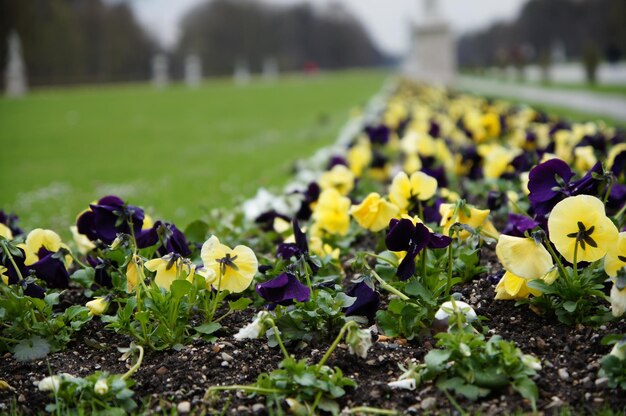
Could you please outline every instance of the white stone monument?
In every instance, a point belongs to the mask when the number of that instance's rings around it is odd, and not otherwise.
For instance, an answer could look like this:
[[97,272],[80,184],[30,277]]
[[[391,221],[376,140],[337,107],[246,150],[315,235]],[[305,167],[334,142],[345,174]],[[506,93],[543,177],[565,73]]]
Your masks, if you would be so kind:
[[423,13],[421,17],[412,29],[412,46],[404,65],[403,71],[409,78],[437,85],[449,85],[453,83],[457,75],[456,44],[454,35],[449,25],[440,13],[437,0],[423,0]]
[[158,54],[153,57],[152,62],[152,83],[154,87],[158,89],[162,89],[168,86],[169,82],[169,65],[167,56],[164,54]]
[[250,70],[248,64],[246,60],[239,59],[235,64],[235,68],[233,76],[235,84],[239,86],[245,86],[251,82],[251,75]]
[[24,96],[27,92],[28,89],[24,63],[21,48],[21,43],[17,32],[12,31],[8,38],[8,54],[7,65],[5,75],[5,91],[7,96],[13,98],[18,98]]
[[279,68],[276,59],[272,58],[266,58],[263,63],[263,79],[267,82],[272,82],[276,81],[279,77]]
[[186,56],[185,63],[185,71],[184,76],[186,85],[190,88],[197,88],[201,84],[202,78],[202,65],[201,60],[199,56],[194,54],[190,54]]

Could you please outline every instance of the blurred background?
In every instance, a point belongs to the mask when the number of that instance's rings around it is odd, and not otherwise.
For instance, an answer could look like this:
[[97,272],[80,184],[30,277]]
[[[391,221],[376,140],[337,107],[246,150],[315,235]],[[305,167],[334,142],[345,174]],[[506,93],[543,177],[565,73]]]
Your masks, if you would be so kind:
[[[375,0],[315,1],[290,0],[1,0],[0,8],[0,67],[6,68],[9,33],[16,31],[21,41],[29,84],[35,86],[150,80],[152,57],[160,51],[169,58],[169,74],[174,79],[183,79],[186,55],[193,54],[200,58],[204,76],[231,75],[237,62],[244,63],[252,73],[261,73],[265,61],[273,59],[280,71],[295,71],[313,65],[326,70],[377,66],[394,67],[410,51],[412,41],[411,24],[423,13],[420,1],[410,0],[379,1]],[[618,63],[626,55],[626,3],[622,0],[478,0],[470,2],[443,0],[439,6],[440,12],[449,22],[457,38],[457,55],[460,69],[472,69],[559,65],[574,62],[597,61],[597,65]]]
[[334,141],[342,125],[364,105],[390,75],[402,74],[427,82],[440,82],[455,88],[542,106],[546,109],[582,119],[597,118],[622,126],[626,119],[626,1],[617,0],[213,0],[0,0],[0,64],[4,97],[0,101],[0,209],[17,212],[26,227],[52,227],[63,233],[81,210],[104,194],[116,194],[148,209],[154,216],[186,223],[218,207],[229,207],[253,195],[259,187],[283,185],[295,160],[311,155],[315,150]]

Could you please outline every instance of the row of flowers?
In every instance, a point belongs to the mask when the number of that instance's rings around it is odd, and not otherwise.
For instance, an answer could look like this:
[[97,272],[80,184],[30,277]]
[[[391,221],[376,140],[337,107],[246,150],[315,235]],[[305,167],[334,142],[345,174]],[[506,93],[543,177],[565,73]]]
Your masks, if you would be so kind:
[[[424,366],[407,369],[395,385],[413,388],[422,381],[435,380],[440,388],[474,399],[509,384],[535,405],[538,395],[532,379],[541,366],[538,361],[500,339],[485,339],[486,328],[469,319],[474,312],[453,289],[481,275],[499,276],[493,294],[496,300],[519,300],[549,318],[552,314],[562,322],[594,325],[621,318],[626,310],[626,135],[599,123],[568,123],[527,108],[400,82],[384,102],[359,118],[361,126],[349,137],[302,164],[281,196],[262,190],[239,210],[192,222],[182,232],[175,224],[152,220],[142,209],[113,196],[104,196],[78,215],[70,245],[52,230],[35,229],[25,234],[17,225],[17,218],[0,213],[0,270],[4,328],[0,348],[14,353],[17,359],[33,359],[63,348],[93,316],[100,316],[108,330],[129,335],[141,346],[156,350],[176,348],[197,338],[212,342],[223,329],[221,320],[230,314],[261,309],[255,320],[235,335],[238,340],[266,336],[270,345],[280,347],[286,357],[280,368],[302,368],[318,379],[342,388],[310,391],[291,379],[290,389],[279,388],[262,377],[249,391],[292,398],[309,413],[318,408],[336,413],[336,400],[352,382],[321,362],[312,366],[294,361],[287,350],[331,343],[328,357],[344,334],[352,351],[365,358],[372,336],[358,326],[375,323],[385,335],[415,340],[441,331],[436,349],[427,355]],[[69,287],[94,300],[62,310],[59,297]],[[487,269],[480,254],[494,249],[502,269]],[[481,377],[502,380],[499,385],[480,383]],[[281,369],[269,374],[271,380],[287,377]],[[617,386],[626,373],[613,376]]]

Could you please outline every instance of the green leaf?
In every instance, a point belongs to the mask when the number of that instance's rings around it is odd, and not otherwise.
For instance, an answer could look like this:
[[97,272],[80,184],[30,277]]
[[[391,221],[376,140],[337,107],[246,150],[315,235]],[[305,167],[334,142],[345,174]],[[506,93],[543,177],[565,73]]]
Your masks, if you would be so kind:
[[196,220],[187,225],[184,231],[185,236],[189,242],[197,243],[201,243],[205,241],[209,228],[208,224],[205,222],[200,220]]
[[228,302],[228,306],[231,311],[238,311],[245,310],[252,302],[252,300],[248,298],[243,297],[235,301],[232,301]]
[[303,374],[295,375],[294,376],[294,381],[299,384],[303,386],[314,386],[316,383],[317,379],[314,373],[312,372],[304,372]]
[[206,323],[193,328],[199,333],[205,334],[207,335],[212,334],[218,330],[222,327],[222,325],[216,322],[212,322],[210,323]]
[[521,396],[531,401],[533,409],[537,408],[536,407],[536,403],[538,396],[538,390],[536,385],[531,379],[527,378],[523,378],[515,382],[513,386],[515,390],[519,392]]
[[430,371],[434,371],[436,372],[440,371],[443,366],[447,361],[451,355],[451,351],[447,350],[431,350],[424,358],[425,363]]
[[50,293],[45,296],[44,300],[47,305],[53,306],[58,304],[59,302],[60,293],[56,292],[52,293]]
[[565,310],[571,313],[575,311],[577,307],[577,303],[572,301],[565,301],[562,306]]
[[78,270],[71,275],[70,279],[83,287],[87,288],[91,287],[94,283],[95,275],[95,270],[91,267],[87,268]]
[[33,336],[33,337],[23,340],[16,345],[13,350],[14,356],[17,361],[29,361],[44,358],[50,351],[50,345],[48,341],[38,336]]
[[170,287],[170,290],[173,298],[177,300],[188,294],[193,289],[193,285],[188,281],[183,279],[179,279],[173,281]]

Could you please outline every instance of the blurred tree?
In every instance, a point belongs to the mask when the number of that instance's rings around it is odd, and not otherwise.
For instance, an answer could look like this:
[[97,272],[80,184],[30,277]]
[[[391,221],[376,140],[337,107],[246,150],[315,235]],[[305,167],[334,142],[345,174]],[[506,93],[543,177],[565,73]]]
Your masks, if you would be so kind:
[[301,69],[306,61],[315,61],[321,68],[330,69],[375,65],[381,63],[383,58],[361,24],[339,3],[332,3],[324,10],[315,9],[306,3],[289,7],[278,7],[252,0],[214,0],[200,4],[188,13],[181,21],[181,36],[176,52],[179,67],[186,54],[195,53],[201,56],[206,73],[212,75],[223,75],[232,73],[235,62],[244,58],[250,65],[253,71],[260,72],[265,57],[272,56],[278,60],[281,71]]
[[587,82],[591,84],[596,84],[596,75],[598,66],[601,60],[600,52],[596,44],[590,41],[585,43],[583,50],[583,56],[582,56]]
[[583,59],[583,46],[587,40],[595,43],[600,50],[606,54],[606,58],[613,62],[626,56],[626,0],[529,0],[522,9],[519,15],[514,21],[506,23],[499,22],[484,30],[468,34],[461,38],[458,45],[460,66],[488,66],[496,64],[498,59],[497,52],[500,49],[510,50],[519,45],[528,44],[537,52],[556,42],[562,44],[568,58]]
[[45,85],[138,80],[148,78],[150,57],[157,47],[155,42],[150,39],[136,20],[130,8],[125,2],[107,3],[101,0],[0,0],[0,68],[6,67],[6,39],[11,30],[15,29],[21,38],[29,83],[33,85]]

